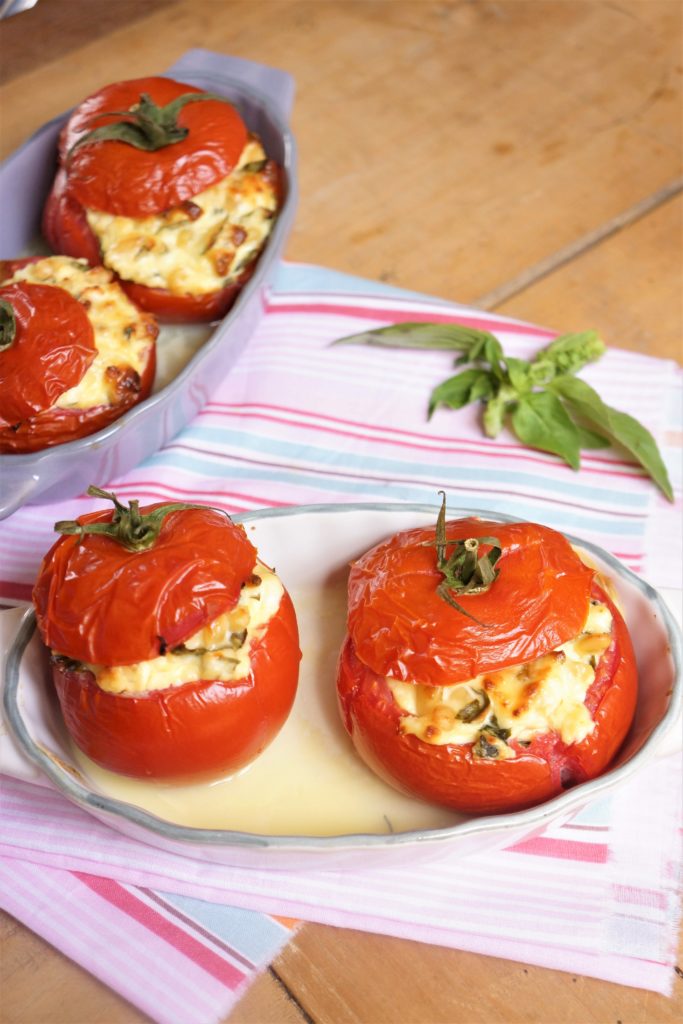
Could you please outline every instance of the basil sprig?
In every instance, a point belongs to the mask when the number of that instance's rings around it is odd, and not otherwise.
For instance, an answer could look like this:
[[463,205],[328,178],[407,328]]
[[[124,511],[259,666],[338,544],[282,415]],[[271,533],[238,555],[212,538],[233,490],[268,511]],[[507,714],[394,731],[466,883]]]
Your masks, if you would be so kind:
[[4,299],[0,299],[0,351],[3,351],[11,346],[16,336],[16,321],[13,308],[10,302]]
[[127,110],[121,111],[106,111],[98,113],[92,120],[98,120],[102,117],[118,117],[123,119],[99,126],[80,136],[69,151],[68,160],[76,149],[82,146],[106,141],[120,141],[141,150],[153,151],[181,141],[187,137],[189,129],[178,124],[178,115],[185,105],[199,101],[214,100],[230,103],[225,97],[210,93],[185,93],[163,106],[158,105],[144,92],[137,103]]
[[433,389],[429,400],[428,417],[440,406],[457,410],[474,401],[483,402],[482,424],[486,435],[495,439],[508,421],[519,440],[527,446],[557,455],[575,470],[579,470],[581,450],[607,447],[614,442],[621,445],[637,460],[669,500],[673,502],[673,490],[661,455],[652,434],[634,418],[605,404],[594,389],[574,375],[585,366],[599,359],[607,349],[597,332],[590,330],[561,336],[540,351],[529,361],[505,355],[498,339],[492,333],[461,325],[408,322],[340,338],[335,344],[361,344],[391,348],[435,349],[461,352],[454,365],[469,364],[467,368],[443,381]]

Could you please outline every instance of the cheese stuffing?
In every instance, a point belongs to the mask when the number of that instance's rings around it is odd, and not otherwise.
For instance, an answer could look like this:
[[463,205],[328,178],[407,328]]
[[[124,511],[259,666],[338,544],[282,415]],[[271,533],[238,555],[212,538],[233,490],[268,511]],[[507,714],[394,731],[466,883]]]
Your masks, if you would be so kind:
[[102,666],[79,663],[78,668],[91,671],[99,688],[110,693],[135,695],[203,680],[237,681],[248,676],[250,669],[250,654],[254,643],[263,633],[267,624],[278,610],[284,589],[278,577],[262,563],[257,561],[254,576],[243,585],[237,604],[228,612],[220,616],[188,638],[183,644],[156,658],[126,666]]
[[250,137],[237,165],[229,175],[176,208],[143,218],[131,218],[91,209],[85,210],[89,225],[99,241],[104,263],[118,274],[121,279],[153,288],[163,289],[175,295],[200,295],[215,292],[238,280],[242,272],[258,255],[269,236],[278,204],[277,187],[263,148],[255,137]]
[[517,753],[510,743],[528,744],[536,735],[555,731],[567,745],[580,742],[594,730],[594,723],[584,700],[594,679],[597,662],[611,643],[612,616],[608,606],[592,600],[586,622],[580,635],[551,652],[525,664],[512,666],[445,687],[433,687],[387,678],[387,683],[398,706],[406,713],[401,720],[401,733],[414,735],[425,742],[437,745],[473,743],[474,756],[504,759],[515,757]]

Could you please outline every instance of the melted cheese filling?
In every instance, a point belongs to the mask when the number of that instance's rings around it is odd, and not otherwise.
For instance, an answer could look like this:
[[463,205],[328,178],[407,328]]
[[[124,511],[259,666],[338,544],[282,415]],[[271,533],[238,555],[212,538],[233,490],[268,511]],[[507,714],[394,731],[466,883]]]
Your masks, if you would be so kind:
[[434,687],[386,678],[397,705],[408,714],[401,719],[401,733],[414,735],[425,742],[436,745],[473,743],[475,756],[505,759],[517,756],[509,741],[528,744],[536,735],[555,731],[567,745],[580,742],[594,730],[594,722],[585,704],[586,695],[595,677],[595,669],[600,658],[611,643],[612,615],[607,605],[592,600],[586,622],[580,635],[551,652],[530,662],[481,675],[451,686]]
[[121,400],[117,384],[122,376],[132,371],[140,377],[149,360],[151,347],[156,336],[156,322],[147,314],[142,314],[113,279],[112,272],[102,267],[90,268],[85,260],[76,260],[66,257],[55,256],[42,259],[17,271],[10,280],[56,286],[64,289],[84,306],[93,328],[96,355],[80,382],[63,393],[54,404],[53,408],[68,409],[86,409],[116,404]]
[[273,181],[265,170],[266,155],[258,139],[250,138],[235,169],[226,177],[179,207],[143,218],[124,217],[90,209],[86,210],[88,222],[100,244],[104,263],[124,279],[150,287],[164,289],[176,295],[199,295],[214,292],[234,282],[262,249],[270,233],[277,208],[277,196]]
[[159,657],[127,666],[102,666],[86,664],[84,668],[93,673],[97,685],[107,692],[119,694],[138,694],[177,686],[201,680],[215,680],[234,681],[247,677],[250,670],[250,654],[253,644],[262,634],[267,624],[277,611],[283,594],[283,587],[277,576],[262,563],[256,562],[254,581],[248,581],[242,588],[238,602],[230,611],[220,616],[194,634],[178,647]]

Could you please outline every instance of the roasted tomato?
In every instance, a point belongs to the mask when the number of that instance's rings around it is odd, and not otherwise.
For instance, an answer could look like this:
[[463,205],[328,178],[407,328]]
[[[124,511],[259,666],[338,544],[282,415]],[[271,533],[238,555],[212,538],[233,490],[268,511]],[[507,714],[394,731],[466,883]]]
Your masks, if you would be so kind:
[[405,531],[372,549],[352,566],[349,583],[348,633],[340,656],[337,685],[341,716],[359,755],[381,777],[406,793],[471,815],[529,808],[605,771],[631,725],[636,703],[637,676],[630,636],[620,613],[595,576],[558,532],[530,523],[503,524],[471,518],[446,523],[444,505],[436,528]]
[[261,563],[243,528],[232,523],[224,513],[201,505],[159,504],[140,509],[135,501],[124,507],[114,496],[93,487],[89,493],[110,498],[115,509],[87,515],[77,521],[55,524],[62,534],[43,561],[33,595],[41,636],[51,652],[52,675],[66,725],[77,746],[98,765],[125,775],[163,779],[186,779],[225,775],[242,767],[263,751],[284,724],[295,697],[300,656],[296,618],[290,597],[273,571]]
[[0,304],[2,308],[4,344],[0,352],[0,452],[17,454],[35,451],[86,436],[108,425],[149,394],[154,380],[157,325],[152,315],[140,313],[105,268],[89,269],[85,263],[62,257],[0,262]]
[[166,78],[154,77],[121,82],[107,86],[85,100],[72,114],[60,136],[58,172],[44,211],[43,232],[54,251],[100,263],[114,271],[133,301],[163,319],[181,321],[217,319],[227,311],[251,273],[269,235],[281,200],[282,179],[279,167],[268,158],[258,138],[249,133],[239,113],[226,99]]

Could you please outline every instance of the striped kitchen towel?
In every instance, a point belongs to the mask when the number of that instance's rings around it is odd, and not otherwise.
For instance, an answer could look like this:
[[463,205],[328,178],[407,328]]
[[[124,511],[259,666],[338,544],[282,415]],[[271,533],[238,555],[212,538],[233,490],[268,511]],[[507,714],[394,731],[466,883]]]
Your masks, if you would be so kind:
[[[614,349],[582,374],[609,403],[634,414],[658,436],[670,464],[679,503],[673,511],[638,467],[622,452],[609,449],[585,454],[579,475],[553,457],[524,448],[508,433],[495,440],[483,437],[474,407],[425,418],[429,390],[452,371],[449,354],[330,346],[337,337],[393,322],[422,319],[462,322],[494,331],[511,354],[524,357],[549,340],[550,331],[308,266],[283,265],[269,298],[267,313],[238,364],[195,420],[161,452],[111,485],[123,499],[195,499],[236,511],[272,506],[366,500],[434,502],[439,488],[446,489],[450,506],[497,511],[542,522],[600,544],[659,587],[679,587],[681,559],[673,516],[680,515],[680,446],[676,402],[680,400],[681,373],[672,363]],[[573,971],[665,992],[670,990],[677,921],[676,873],[680,864],[680,764],[676,757],[656,761],[620,789],[508,849],[431,867],[428,877],[395,867],[380,873],[281,872],[220,868],[148,848],[95,822],[51,790],[8,778],[4,780],[2,867],[6,907],[94,972],[104,970],[96,955],[88,955],[88,929],[131,929],[131,949],[149,928],[179,956],[188,954],[197,971],[175,972],[172,991],[187,1008],[187,1024],[210,1019],[210,1013],[190,1015],[191,994],[203,970],[233,998],[252,966],[263,964],[286,935],[286,927],[269,917],[232,917],[249,910],[370,929]],[[26,507],[0,525],[1,598],[20,602],[28,598],[41,556],[53,541],[52,522],[81,514],[99,503],[81,497],[49,507]],[[65,927],[73,903],[85,907],[81,932]],[[136,1002],[136,984],[125,989],[118,970],[103,979]],[[240,943],[247,926],[261,933],[256,953]],[[173,1020],[170,1000],[159,1010],[143,1007],[155,1020]],[[489,915],[492,877],[499,915]],[[661,536],[671,532],[663,557]],[[582,928],[565,927],[580,917]]]
[[[175,893],[163,893],[144,886],[133,886],[98,873],[50,868],[28,858],[0,857],[0,903],[3,908],[160,1024],[211,1024],[224,1019],[260,970],[264,969],[287,941],[296,923],[269,915]],[[3,798],[10,798],[11,783],[3,781]]]
[[[17,916],[42,933],[51,922],[53,943],[68,952],[58,935],[69,916],[60,900],[51,911],[51,900],[64,875],[82,893],[84,885],[107,901],[94,908],[88,891],[88,915],[94,928],[98,912],[104,925],[118,926],[112,919],[121,899],[149,904],[156,919],[175,894],[189,900],[192,907],[223,909],[229,922],[237,907],[372,931],[535,964],[671,994],[679,915],[681,794],[681,757],[677,754],[653,762],[617,790],[503,850],[431,860],[425,870],[412,865],[350,871],[253,869],[235,868],[196,861],[149,847],[110,830],[51,790],[7,778],[3,780],[3,835],[0,852],[4,883],[15,870],[27,891],[47,901],[35,912],[32,904]],[[63,939],[74,944],[75,958],[86,964],[84,938],[73,933]],[[115,966],[105,963],[109,983],[120,991]],[[235,932],[235,946],[242,951],[240,931]],[[203,1017],[185,1017],[188,1024]]]
[[[615,349],[581,373],[608,403],[629,411],[647,425],[664,445],[675,445],[670,463],[678,500],[673,510],[647,477],[623,452],[609,449],[584,453],[581,472],[576,474],[556,457],[525,448],[508,432],[493,440],[483,436],[476,406],[453,412],[442,408],[427,422],[426,411],[430,390],[452,371],[452,356],[444,352],[389,350],[330,345],[339,337],[394,322],[423,319],[464,323],[494,331],[510,354],[525,357],[552,338],[550,331],[312,267],[284,264],[268,301],[267,313],[240,360],[198,416],[172,442],[138,468],[112,483],[122,498],[148,500],[187,498],[221,505],[230,511],[324,502],[379,500],[435,503],[438,489],[446,490],[450,507],[491,510],[542,522],[599,544],[658,587],[680,587],[680,531],[672,529],[664,558],[661,549],[662,524],[681,512],[680,424],[676,418],[682,375],[675,363]],[[27,506],[0,525],[0,598],[28,598],[41,556],[53,542],[52,522],[76,516],[99,504],[83,497],[51,506]]]

